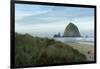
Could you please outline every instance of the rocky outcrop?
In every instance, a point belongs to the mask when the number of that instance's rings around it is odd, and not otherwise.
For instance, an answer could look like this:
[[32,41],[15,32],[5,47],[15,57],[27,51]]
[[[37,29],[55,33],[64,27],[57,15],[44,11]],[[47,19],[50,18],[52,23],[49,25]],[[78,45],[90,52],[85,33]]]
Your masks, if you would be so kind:
[[77,26],[72,23],[68,24],[68,25],[65,29],[64,33],[64,37],[81,37],[80,33]]
[[61,35],[59,31],[58,34],[55,34],[54,37],[61,37]]

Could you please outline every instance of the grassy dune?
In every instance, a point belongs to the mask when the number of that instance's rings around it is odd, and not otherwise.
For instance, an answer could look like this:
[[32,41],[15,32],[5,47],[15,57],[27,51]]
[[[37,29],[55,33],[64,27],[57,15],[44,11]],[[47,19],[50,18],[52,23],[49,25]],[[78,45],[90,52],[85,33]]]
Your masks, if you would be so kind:
[[24,34],[24,35],[16,33],[15,34],[15,66],[18,67],[23,66],[27,66],[34,65],[32,66],[41,65],[56,64],[63,63],[78,62],[86,61],[86,56],[82,54],[78,51],[72,48],[71,46],[63,44],[62,42],[56,41],[54,39],[42,38],[38,37],[34,37],[28,34]]

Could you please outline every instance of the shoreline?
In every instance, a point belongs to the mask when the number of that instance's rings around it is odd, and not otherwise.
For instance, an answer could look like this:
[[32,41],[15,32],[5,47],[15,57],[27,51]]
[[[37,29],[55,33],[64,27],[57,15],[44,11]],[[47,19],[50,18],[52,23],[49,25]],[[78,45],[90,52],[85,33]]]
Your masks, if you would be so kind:
[[94,61],[94,40],[93,42],[94,39],[91,40],[91,38],[89,39],[82,39],[81,41],[81,38],[75,38],[77,39],[69,38],[65,39],[67,38],[63,39],[60,39],[58,38],[54,40],[61,41],[63,43],[68,45],[77,50],[81,53],[85,55],[87,57],[87,61]]
[[85,55],[87,57],[87,61],[94,61],[94,45],[85,44],[77,43],[65,43],[67,44],[73,48],[77,50],[81,53]]

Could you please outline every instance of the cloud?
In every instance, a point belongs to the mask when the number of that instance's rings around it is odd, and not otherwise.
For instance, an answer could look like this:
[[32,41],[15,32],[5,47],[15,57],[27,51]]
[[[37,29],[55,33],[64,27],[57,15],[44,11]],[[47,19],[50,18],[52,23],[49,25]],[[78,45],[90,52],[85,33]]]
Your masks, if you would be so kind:
[[70,7],[66,7],[54,6],[45,6],[41,5],[43,6],[39,5],[28,5],[24,4],[26,5],[17,4],[15,9],[16,13],[15,12],[16,20],[15,18],[16,22],[16,23],[21,24],[26,24],[24,25],[29,24],[34,24],[45,23],[49,23],[62,21],[65,20],[63,21],[68,20],[73,20],[78,18],[79,19],[86,17],[90,17],[95,15],[92,13],[94,13],[93,9],[83,8]]
[[17,4],[15,10],[16,8],[15,13],[16,11],[15,16],[15,30],[19,32],[32,32],[30,33],[35,32],[35,33],[44,32],[57,32],[61,31],[60,32],[64,31],[65,28],[69,22],[73,22],[74,23],[78,26],[81,31],[88,30],[90,30],[94,28],[94,9],[90,8],[84,8],[72,7],[68,7],[52,6],[46,6],[42,5],[44,6],[38,5],[27,5]]

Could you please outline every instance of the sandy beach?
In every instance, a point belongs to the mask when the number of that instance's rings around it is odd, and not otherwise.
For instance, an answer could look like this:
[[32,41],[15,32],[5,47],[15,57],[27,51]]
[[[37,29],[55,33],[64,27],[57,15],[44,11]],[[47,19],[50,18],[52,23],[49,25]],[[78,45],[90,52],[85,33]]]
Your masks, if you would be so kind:
[[94,61],[94,45],[85,44],[77,43],[66,43],[69,45],[75,49],[76,49],[83,54],[86,55],[87,59],[87,61]]

